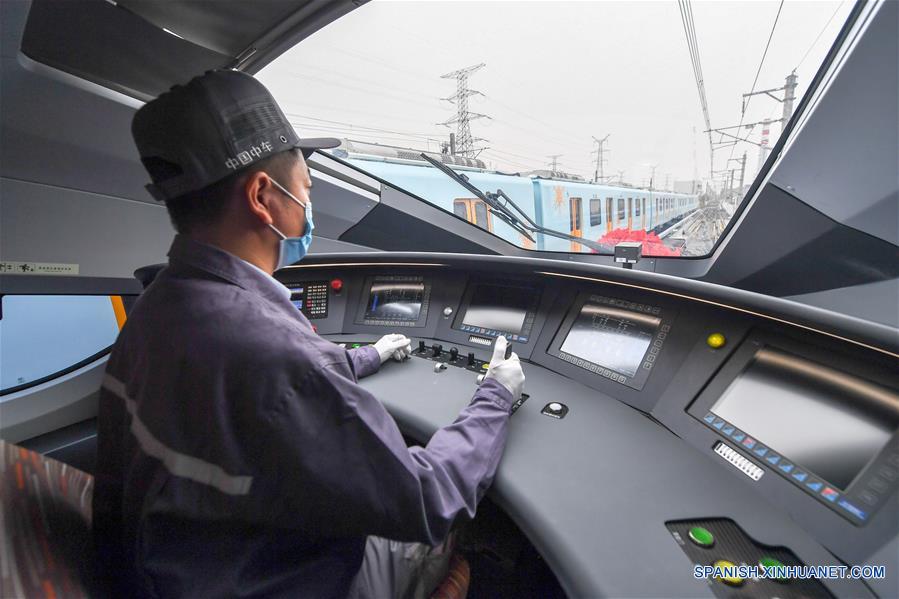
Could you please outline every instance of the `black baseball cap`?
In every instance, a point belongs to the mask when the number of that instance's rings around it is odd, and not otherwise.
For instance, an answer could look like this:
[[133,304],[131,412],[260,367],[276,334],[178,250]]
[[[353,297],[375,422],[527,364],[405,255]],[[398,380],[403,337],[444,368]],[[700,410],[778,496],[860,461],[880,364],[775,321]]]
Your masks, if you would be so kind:
[[145,187],[159,201],[165,201],[208,186],[275,154],[295,148],[301,150],[307,159],[314,150],[337,147],[341,142],[334,138],[314,138],[300,139],[269,91],[251,75],[236,70],[213,70],[195,78],[186,84],[175,86],[138,110],[132,121],[132,134],[144,165],[153,181]]

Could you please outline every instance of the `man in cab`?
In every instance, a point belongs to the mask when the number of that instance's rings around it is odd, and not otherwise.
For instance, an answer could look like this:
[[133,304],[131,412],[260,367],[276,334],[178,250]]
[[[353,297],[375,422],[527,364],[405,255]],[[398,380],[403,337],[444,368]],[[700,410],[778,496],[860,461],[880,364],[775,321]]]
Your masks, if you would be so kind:
[[407,447],[397,425],[379,401],[357,383],[360,378],[374,374],[388,358],[402,362],[411,352],[410,340],[401,334],[388,334],[373,345],[349,350],[319,337],[273,272],[303,259],[313,238],[312,180],[305,160],[314,150],[337,146],[335,139],[300,139],[269,92],[254,78],[238,71],[211,71],[159,96],[136,112],[131,131],[151,181],[147,189],[166,206],[177,233],[169,251],[169,262],[136,302],[110,356],[100,398],[94,526],[101,575],[117,596],[180,597],[376,597],[429,595],[442,573],[420,576],[429,553],[408,548],[445,545],[454,524],[470,519],[494,476],[505,445],[511,406],[521,393],[524,377],[517,355],[505,359],[506,339],[498,338],[486,378],[453,423],[437,431],[425,447]]

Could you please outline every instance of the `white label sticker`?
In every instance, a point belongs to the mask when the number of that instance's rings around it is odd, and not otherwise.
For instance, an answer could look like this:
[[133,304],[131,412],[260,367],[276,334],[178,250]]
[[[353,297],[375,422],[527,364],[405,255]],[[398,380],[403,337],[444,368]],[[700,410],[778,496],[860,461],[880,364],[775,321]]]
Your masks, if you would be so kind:
[[79,264],[50,263],[22,262],[4,261],[0,261],[0,274],[48,275],[79,275]]

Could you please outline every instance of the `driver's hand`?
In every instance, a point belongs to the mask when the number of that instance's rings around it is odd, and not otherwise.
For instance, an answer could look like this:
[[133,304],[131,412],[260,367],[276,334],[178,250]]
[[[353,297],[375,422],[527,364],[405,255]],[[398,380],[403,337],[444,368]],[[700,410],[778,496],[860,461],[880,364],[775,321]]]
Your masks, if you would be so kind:
[[505,353],[508,342],[505,337],[499,336],[496,340],[493,355],[487,372],[485,378],[493,378],[509,390],[513,397],[513,401],[517,401],[520,398],[525,380],[525,377],[517,354],[513,352],[508,360],[504,358]]
[[382,364],[391,357],[400,362],[410,356],[412,351],[411,340],[404,335],[395,333],[386,335],[377,341],[374,346],[378,353]]

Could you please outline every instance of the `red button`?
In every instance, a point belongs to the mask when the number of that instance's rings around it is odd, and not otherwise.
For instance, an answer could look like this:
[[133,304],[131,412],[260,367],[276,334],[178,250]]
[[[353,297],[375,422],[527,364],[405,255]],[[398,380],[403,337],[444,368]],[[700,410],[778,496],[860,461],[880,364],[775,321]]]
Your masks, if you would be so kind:
[[330,283],[331,288],[334,292],[338,293],[342,290],[343,284],[342,280],[340,279],[333,279]]

